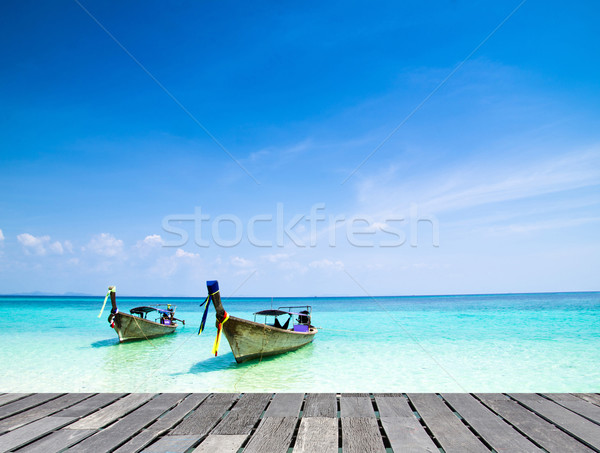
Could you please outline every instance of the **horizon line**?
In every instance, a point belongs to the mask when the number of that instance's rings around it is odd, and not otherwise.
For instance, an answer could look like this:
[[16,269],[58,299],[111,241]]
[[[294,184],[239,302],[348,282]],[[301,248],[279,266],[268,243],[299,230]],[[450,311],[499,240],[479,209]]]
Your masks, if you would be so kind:
[[[522,292],[479,293],[428,294],[381,295],[372,296],[358,295],[332,295],[288,296],[223,296],[223,299],[298,299],[321,298],[349,298],[368,299],[374,297],[390,298],[399,297],[403,298],[414,297],[449,297],[472,296],[500,296],[550,294],[567,294],[600,293],[600,290],[577,290],[573,291],[566,290],[564,291],[544,291]],[[28,297],[51,298],[55,297],[76,298],[101,298],[105,296],[101,294],[96,295],[85,293],[45,293],[37,292],[25,293],[0,294],[0,298],[17,297]],[[171,296],[151,295],[146,296],[124,295],[119,294],[120,298],[166,299],[204,299],[205,295],[191,296],[175,295]]]

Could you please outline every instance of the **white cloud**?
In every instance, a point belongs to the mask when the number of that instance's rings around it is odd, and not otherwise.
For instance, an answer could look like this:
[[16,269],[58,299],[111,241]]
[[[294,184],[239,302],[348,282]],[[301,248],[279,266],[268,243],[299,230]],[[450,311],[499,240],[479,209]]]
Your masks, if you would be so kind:
[[27,254],[31,253],[42,256],[48,253],[55,254],[63,254],[64,250],[63,246],[59,241],[50,242],[50,236],[47,235],[38,237],[32,235],[28,233],[22,233],[17,236],[17,240],[22,244]]
[[0,241],[4,241],[5,239],[5,238],[1,229],[0,230]]
[[231,259],[232,266],[233,265],[239,267],[245,268],[252,267],[255,265],[252,261],[245,259],[241,257],[236,256]]
[[273,254],[263,255],[262,258],[267,261],[273,263],[279,262],[280,261],[289,259],[292,255],[285,253],[279,253],[277,254]]
[[150,235],[146,236],[144,240],[139,242],[138,241],[138,245],[143,244],[151,247],[160,246],[163,244],[163,240],[161,236],[157,234],[153,234],[155,235]]
[[67,240],[63,242],[63,246],[69,253],[73,253],[73,244],[68,240]]
[[28,233],[24,233],[17,236],[19,242],[26,247],[36,247],[42,244],[50,239],[49,236],[36,237]]
[[136,252],[139,258],[146,259],[151,255],[156,255],[162,248],[164,241],[160,234],[150,234],[140,241],[138,241],[133,248],[133,251]]
[[542,162],[538,162],[533,166],[516,170],[512,167],[502,169],[492,168],[481,168],[467,177],[455,178],[455,181],[462,181],[453,187],[432,197],[423,207],[429,211],[436,212],[468,208],[498,202],[518,200],[553,193],[597,185],[600,178],[600,152],[594,152],[572,153]]
[[56,242],[49,244],[48,249],[52,252],[58,254],[63,254],[64,250],[63,247],[60,242],[56,241]]
[[332,261],[325,258],[321,260],[313,261],[308,265],[312,268],[317,269],[328,269],[343,270],[344,266],[343,262],[338,260],[336,261]]
[[180,258],[195,258],[200,256],[198,255],[200,254],[187,252],[180,248],[176,250],[175,257]]
[[307,272],[308,268],[302,264],[296,261],[282,261],[282,262],[278,264],[278,268],[279,268],[286,271],[293,271],[296,273],[301,273],[303,274]]
[[[493,208],[495,217],[492,223],[504,222],[510,217],[520,217],[527,216],[545,202],[548,208],[546,214],[552,214],[566,209],[572,211],[581,200],[570,195],[575,189],[580,191],[579,197],[588,197],[591,189],[598,187],[600,179],[600,146],[586,150],[557,154],[547,157],[538,157],[521,162],[518,156],[506,157],[505,161],[491,161],[482,162],[475,160],[464,162],[452,168],[421,174],[416,178],[405,175],[406,179],[399,179],[402,175],[399,168],[390,174],[378,175],[363,179],[358,185],[358,200],[367,214],[378,220],[399,216],[407,219],[412,216],[408,206],[415,206],[420,214],[427,215],[460,215],[459,227],[472,222],[471,216],[489,216],[490,211],[484,209]],[[501,208],[505,213],[500,216]],[[553,201],[548,205],[550,197]]]
[[164,243],[163,238],[157,234],[148,235],[142,240],[138,240],[136,244],[133,249],[136,251],[141,258],[145,258],[161,249],[161,247]]
[[83,249],[85,251],[90,251],[101,256],[112,257],[116,256],[122,253],[123,249],[123,241],[114,237],[114,236],[108,233],[101,233],[101,234],[94,236],[90,241]]

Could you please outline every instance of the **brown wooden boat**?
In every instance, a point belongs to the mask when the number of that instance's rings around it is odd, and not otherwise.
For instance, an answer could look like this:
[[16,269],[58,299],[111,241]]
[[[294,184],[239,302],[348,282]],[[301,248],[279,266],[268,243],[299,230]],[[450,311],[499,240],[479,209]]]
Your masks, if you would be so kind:
[[[170,334],[175,332],[178,326],[177,321],[185,322],[174,317],[176,306],[169,304],[160,304],[149,306],[143,306],[132,308],[129,314],[119,311],[116,304],[116,291],[114,286],[109,288],[112,307],[108,320],[109,324],[114,328],[119,338],[119,342],[148,339]],[[155,319],[149,319],[149,316]]]
[[[217,323],[221,325],[235,358],[236,362],[240,363],[249,360],[283,353],[295,350],[312,342],[317,332],[316,328],[310,324],[312,310],[310,306],[292,307],[281,307],[276,310],[266,310],[255,313],[255,320],[251,321],[227,315],[222,305],[217,281],[208,281],[207,285],[210,297],[216,309]],[[257,322],[257,317],[264,317],[264,322]],[[287,319],[283,324],[280,318]],[[273,320],[268,324],[267,319]]]

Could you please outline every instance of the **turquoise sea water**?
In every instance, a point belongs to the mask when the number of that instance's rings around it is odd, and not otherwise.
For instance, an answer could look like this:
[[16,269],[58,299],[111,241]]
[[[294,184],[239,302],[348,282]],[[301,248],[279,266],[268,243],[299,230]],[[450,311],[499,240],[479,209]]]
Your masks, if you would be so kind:
[[201,337],[197,335],[201,314],[198,299],[178,299],[118,298],[119,308],[124,311],[139,305],[168,302],[177,305],[177,316],[186,320],[186,325],[175,334],[153,340],[121,344],[107,322],[108,309],[98,318],[103,298],[61,297],[0,297],[0,314],[5,323],[0,331],[2,372],[0,379],[0,392],[323,392],[596,392],[600,390],[600,293],[580,293],[360,298],[224,299],[225,308],[231,315],[252,319],[252,313],[264,308],[309,304],[313,306],[313,324],[321,329],[313,343],[295,352],[237,365],[224,337],[218,358],[210,355],[215,333],[213,307],[209,313],[210,322]]

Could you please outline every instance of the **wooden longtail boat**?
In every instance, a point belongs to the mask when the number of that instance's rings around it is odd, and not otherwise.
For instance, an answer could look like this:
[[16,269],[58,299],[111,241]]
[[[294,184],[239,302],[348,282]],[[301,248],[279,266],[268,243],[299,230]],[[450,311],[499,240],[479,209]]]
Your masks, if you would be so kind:
[[[310,324],[312,310],[310,306],[294,307],[281,307],[276,310],[266,310],[255,313],[255,321],[243,319],[228,315],[224,309],[221,300],[217,281],[207,281],[209,296],[216,310],[217,326],[220,324],[233,352],[236,362],[240,363],[249,360],[283,353],[295,350],[312,342],[317,332],[316,328]],[[256,316],[265,316],[265,322],[256,322]],[[280,316],[288,319],[283,324],[278,320]],[[268,318],[272,319],[273,323],[267,323]],[[218,341],[215,347],[218,348]]]
[[[174,333],[178,325],[176,321],[181,321],[184,325],[185,322],[174,317],[176,306],[169,304],[161,304],[150,306],[143,306],[132,308],[129,314],[119,311],[116,304],[116,288],[112,285],[109,289],[112,307],[108,320],[109,324],[114,328],[121,342],[136,340],[148,339]],[[148,315],[154,315],[154,320],[148,319]]]

